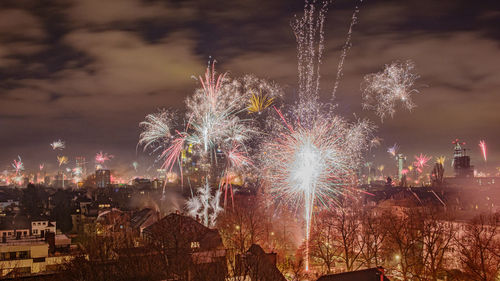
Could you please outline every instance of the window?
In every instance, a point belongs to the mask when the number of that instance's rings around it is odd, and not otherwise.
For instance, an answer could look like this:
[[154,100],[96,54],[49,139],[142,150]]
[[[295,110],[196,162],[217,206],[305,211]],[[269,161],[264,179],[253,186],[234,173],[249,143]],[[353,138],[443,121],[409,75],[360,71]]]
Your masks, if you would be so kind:
[[191,248],[194,249],[200,248],[200,243],[198,241],[194,241],[192,242],[191,243]]
[[36,263],[45,262],[45,257],[42,257],[38,258],[33,258],[33,263]]

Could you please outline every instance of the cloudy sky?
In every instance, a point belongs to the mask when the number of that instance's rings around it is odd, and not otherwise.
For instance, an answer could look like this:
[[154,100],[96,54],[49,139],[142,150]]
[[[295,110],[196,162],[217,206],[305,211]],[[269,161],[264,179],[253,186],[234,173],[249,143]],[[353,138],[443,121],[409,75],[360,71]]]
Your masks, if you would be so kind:
[[[143,0],[2,0],[0,6],[0,169],[6,169],[17,155],[21,155],[28,170],[43,162],[55,167],[57,154],[50,149],[49,142],[61,138],[67,142],[65,153],[71,158],[81,154],[91,159],[100,149],[116,156],[110,165],[114,169],[130,168],[131,161],[147,162],[153,157],[136,151],[139,130],[138,125],[145,115],[161,107],[182,108],[184,98],[198,86],[191,76],[202,73],[210,56],[218,61],[217,69],[236,77],[248,72],[273,80],[283,85],[289,99],[294,99],[296,90],[296,55],[294,37],[289,26],[293,15],[301,12],[304,3],[300,0],[166,1]],[[387,1],[366,0],[361,3],[358,23],[353,34],[352,47],[345,62],[344,75],[337,94],[338,111],[345,117],[368,116],[379,126],[378,134],[383,140],[381,148],[373,150],[377,162],[391,164],[385,148],[397,142],[408,157],[421,152],[432,156],[445,155],[450,159],[452,152],[451,141],[457,137],[466,141],[475,165],[482,169],[485,165],[480,159],[478,141],[485,138],[489,149],[488,167],[500,166],[500,6],[499,1],[423,0]],[[417,83],[422,94],[414,97],[418,106],[412,113],[401,111],[383,123],[372,114],[361,109],[360,83],[365,74],[378,71],[391,61],[413,59],[422,78]],[[326,48],[322,72],[322,96],[328,98],[332,90],[339,57],[354,8],[360,1],[335,1],[330,7],[326,27]]]

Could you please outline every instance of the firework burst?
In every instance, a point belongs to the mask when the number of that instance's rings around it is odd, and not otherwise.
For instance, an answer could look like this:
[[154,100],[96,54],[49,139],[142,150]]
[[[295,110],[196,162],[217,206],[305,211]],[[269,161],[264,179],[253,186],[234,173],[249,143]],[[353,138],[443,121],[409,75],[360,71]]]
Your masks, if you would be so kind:
[[391,156],[395,157],[398,152],[399,148],[399,146],[395,143],[393,146],[388,148],[387,151]]
[[[353,170],[360,164],[361,152],[367,148],[371,134],[372,128],[368,122],[364,121],[351,125],[341,118],[327,114],[321,114],[314,117],[306,118],[307,122],[290,122],[286,120],[278,109],[278,114],[282,119],[282,128],[276,132],[270,139],[264,142],[261,156],[262,170],[266,171],[265,176],[271,192],[282,203],[291,206],[304,206],[306,229],[306,248],[307,250],[314,204],[320,203],[329,205],[336,196],[345,190],[352,182]],[[318,103],[317,107],[322,108]]]
[[444,166],[444,165],[446,158],[445,156],[439,156],[441,157],[436,157],[436,163],[437,163]]
[[207,181],[204,186],[197,189],[197,194],[186,202],[186,208],[189,215],[194,218],[202,221],[205,226],[210,227],[215,227],[217,217],[223,210],[220,206],[221,191],[218,188],[213,195],[212,193],[212,189]]
[[15,171],[15,172],[16,177],[19,173],[19,172],[24,170],[24,164],[20,156],[18,156],[18,159],[14,159],[13,162],[12,167],[13,167]]
[[104,153],[101,151],[97,153],[95,157],[95,162],[101,165],[102,165],[107,161],[111,160],[114,156],[112,155],[106,154],[108,153]]
[[154,151],[162,147],[163,144],[166,143],[171,136],[171,129],[173,117],[174,117],[172,113],[165,110],[160,110],[158,113],[149,114],[145,117],[145,121],[141,122],[139,125],[143,130],[140,135],[138,145],[142,145],[144,150],[150,148]]
[[368,109],[375,110],[376,114],[383,120],[387,115],[393,117],[397,103],[401,103],[401,105],[411,111],[415,106],[412,100],[412,94],[419,92],[414,87],[414,83],[420,76],[413,73],[415,66],[413,62],[409,60],[403,63],[395,62],[386,66],[383,72],[366,75],[362,84],[363,108]]
[[65,142],[59,139],[59,140],[53,142],[49,145],[51,146],[53,150],[61,150],[65,148]]
[[427,163],[430,159],[431,161],[431,157],[428,156],[421,153],[420,155],[416,155],[414,156],[415,160],[413,164],[414,168],[415,166],[417,170],[421,174],[425,166],[428,166]]
[[68,157],[66,156],[57,156],[57,159],[59,167],[68,163]]

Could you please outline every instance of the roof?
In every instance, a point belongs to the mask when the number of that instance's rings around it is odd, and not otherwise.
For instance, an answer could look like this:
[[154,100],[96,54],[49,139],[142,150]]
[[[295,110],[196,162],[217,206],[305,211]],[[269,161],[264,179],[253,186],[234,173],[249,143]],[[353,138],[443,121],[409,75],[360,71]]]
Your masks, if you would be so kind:
[[22,215],[16,215],[12,216],[0,217],[0,230],[11,230],[26,229],[30,229],[31,225],[30,221],[26,216]]
[[[381,281],[381,276],[383,273],[383,268],[372,268],[368,269],[362,270],[357,271],[347,272],[336,274],[325,275],[320,277],[317,281]],[[384,281],[390,281],[386,276],[382,276]]]
[[[222,240],[217,229],[210,229],[190,217],[185,216],[173,213],[172,213],[144,229],[144,235],[153,241],[154,240],[160,240],[167,241],[180,238],[181,241],[177,241],[177,246],[182,245],[181,247],[191,248],[191,242],[199,242],[199,246],[198,251],[213,249],[223,247]],[[168,239],[170,235],[173,239]]]
[[256,244],[252,244],[246,254],[245,257],[246,262],[249,267],[252,280],[273,281],[286,281],[286,279],[265,252],[260,246]]
[[131,219],[131,227],[134,228],[138,228],[142,226],[152,215],[156,215],[156,212],[153,210],[149,208],[146,208],[134,213]]

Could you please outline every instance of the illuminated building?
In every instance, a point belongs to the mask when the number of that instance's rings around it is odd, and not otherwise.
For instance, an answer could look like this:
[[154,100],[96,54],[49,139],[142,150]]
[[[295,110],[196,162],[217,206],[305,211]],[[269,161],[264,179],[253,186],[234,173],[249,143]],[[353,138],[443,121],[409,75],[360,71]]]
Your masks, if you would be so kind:
[[85,157],[79,156],[81,157],[76,157],[76,167],[79,168],[82,174],[82,177],[85,177],[87,175],[86,164]]
[[96,170],[95,175],[96,181],[96,185],[98,188],[102,188],[106,187],[111,184],[111,177],[110,170],[102,169],[98,169],[100,170]]

